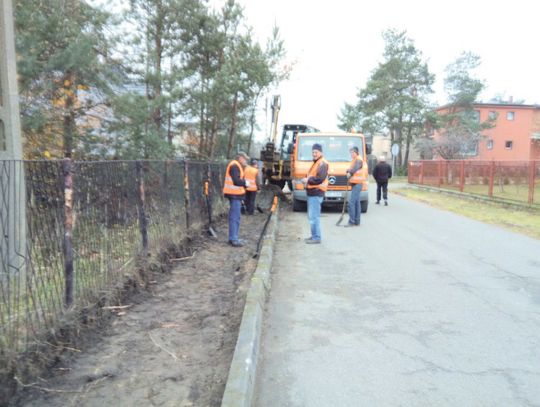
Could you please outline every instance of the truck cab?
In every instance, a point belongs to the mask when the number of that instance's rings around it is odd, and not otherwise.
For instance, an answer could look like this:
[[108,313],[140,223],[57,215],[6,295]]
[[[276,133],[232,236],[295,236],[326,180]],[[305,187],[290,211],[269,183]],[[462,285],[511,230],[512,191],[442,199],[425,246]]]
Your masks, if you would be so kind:
[[368,160],[369,148],[366,144],[364,135],[360,133],[345,133],[319,132],[317,133],[298,133],[296,139],[293,152],[291,156],[291,165],[293,205],[293,211],[306,211],[307,197],[305,186],[302,182],[302,178],[306,177],[313,163],[312,158],[312,146],[316,143],[322,145],[324,158],[329,162],[329,170],[328,175],[329,185],[322,204],[333,205],[343,204],[346,193],[350,199],[351,185],[348,186],[346,172],[351,163],[350,150],[354,146],[358,147],[363,164],[362,169],[361,210],[363,214],[368,210]]

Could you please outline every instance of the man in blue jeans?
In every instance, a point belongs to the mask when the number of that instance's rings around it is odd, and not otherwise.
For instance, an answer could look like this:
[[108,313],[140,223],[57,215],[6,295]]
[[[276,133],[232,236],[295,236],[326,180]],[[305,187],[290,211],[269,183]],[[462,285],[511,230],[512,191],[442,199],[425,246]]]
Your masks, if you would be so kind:
[[230,200],[229,220],[229,244],[234,247],[242,247],[243,243],[238,239],[241,215],[241,205],[242,201],[245,197],[245,188],[250,186],[250,181],[245,179],[244,169],[246,166],[249,158],[245,152],[239,152],[234,159],[228,165],[226,171],[223,190],[224,196]]
[[345,227],[359,226],[360,224],[361,211],[360,194],[362,187],[363,178],[362,173],[363,162],[360,156],[358,147],[354,146],[350,150],[351,157],[352,161],[350,166],[347,170],[347,175],[351,188],[351,194],[348,207],[349,213],[349,222]]
[[312,147],[312,153],[313,163],[306,177],[302,180],[306,186],[308,216],[311,232],[311,236],[304,241],[308,244],[317,244],[321,243],[322,236],[321,235],[320,220],[321,208],[325,193],[328,186],[328,174],[329,164],[323,157],[321,144],[315,143]]

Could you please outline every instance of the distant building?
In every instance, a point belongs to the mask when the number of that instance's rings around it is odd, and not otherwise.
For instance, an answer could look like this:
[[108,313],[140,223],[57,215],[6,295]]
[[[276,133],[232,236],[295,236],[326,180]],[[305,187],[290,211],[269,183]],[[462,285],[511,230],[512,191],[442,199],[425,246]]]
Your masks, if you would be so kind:
[[[525,160],[540,159],[540,105],[531,105],[504,103],[475,103],[473,106],[481,123],[491,118],[495,119],[495,127],[482,131],[482,137],[477,146],[470,151],[469,158],[479,160]],[[448,110],[448,106],[443,106],[435,110],[442,115]],[[436,131],[434,137],[438,137]]]
[[[392,160],[391,148],[392,146],[391,138],[389,134],[377,134],[372,137],[371,146],[372,144],[372,155],[379,159],[380,156],[385,156],[388,161]],[[409,149],[409,153],[408,160],[416,160],[420,159],[420,155],[415,149],[412,143]],[[404,151],[405,143],[402,146],[402,154],[405,155],[405,149]]]
[[372,136],[371,147],[371,154],[378,158],[383,155],[389,159],[391,156],[391,140],[390,135],[377,134]]

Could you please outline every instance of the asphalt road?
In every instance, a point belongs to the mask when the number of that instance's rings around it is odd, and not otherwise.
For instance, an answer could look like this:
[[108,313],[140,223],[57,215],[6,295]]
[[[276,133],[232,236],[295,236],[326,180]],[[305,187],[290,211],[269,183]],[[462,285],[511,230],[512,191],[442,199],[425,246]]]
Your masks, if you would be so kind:
[[280,225],[270,299],[266,309],[261,363],[256,386],[256,407],[291,406],[526,406],[540,405],[540,241],[392,195],[389,207],[370,205],[368,213],[362,216],[360,228],[335,227],[339,212],[325,212],[322,219],[323,241],[322,245],[305,245],[303,238],[309,236],[307,214],[288,212]]

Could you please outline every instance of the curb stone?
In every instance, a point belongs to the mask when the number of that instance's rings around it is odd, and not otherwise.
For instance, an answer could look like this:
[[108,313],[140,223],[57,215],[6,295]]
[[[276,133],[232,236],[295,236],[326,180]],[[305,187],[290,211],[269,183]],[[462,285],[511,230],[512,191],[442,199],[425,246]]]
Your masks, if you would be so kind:
[[491,198],[487,196],[477,195],[469,193],[437,188],[423,185],[411,184],[407,184],[406,188],[436,192],[452,196],[455,196],[472,200],[480,201],[493,204],[497,204],[513,208],[524,210],[535,210],[539,208],[535,205],[531,205],[524,203],[516,202],[494,197]]
[[275,241],[278,223],[279,205],[273,215],[265,234],[256,269],[251,279],[250,286],[248,290],[237,341],[222,400],[221,407],[250,407],[252,403],[260,348],[263,316],[265,305],[270,289],[271,281],[270,281]]

